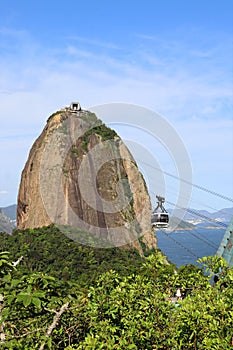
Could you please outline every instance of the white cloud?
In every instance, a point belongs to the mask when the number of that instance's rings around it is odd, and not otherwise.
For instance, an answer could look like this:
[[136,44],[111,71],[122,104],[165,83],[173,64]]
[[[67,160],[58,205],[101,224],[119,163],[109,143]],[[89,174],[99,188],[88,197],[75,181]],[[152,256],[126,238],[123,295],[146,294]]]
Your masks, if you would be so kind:
[[0,195],[3,195],[8,193],[8,191],[2,190],[0,190]]
[[[1,114],[5,117],[10,116],[18,126],[19,120],[22,126],[25,120],[28,126],[34,124],[37,118],[43,118],[43,114],[58,108],[62,105],[69,103],[72,98],[79,99],[81,103],[87,106],[99,103],[118,101],[142,104],[158,111],[176,120],[189,118],[194,114],[205,117],[209,115],[213,118],[227,117],[225,107],[226,105],[230,106],[232,102],[232,85],[229,79],[225,80],[226,73],[221,75],[221,70],[217,70],[215,66],[204,72],[192,72],[189,67],[181,64],[178,59],[173,58],[174,62],[170,66],[165,64],[161,58],[149,53],[141,56],[134,52],[135,59],[131,62],[133,54],[129,57],[117,58],[113,56],[104,54],[100,55],[93,51],[80,49],[75,46],[68,45],[66,49],[58,51],[42,52],[42,47],[38,55],[28,61],[26,57],[19,58],[22,67],[19,71],[19,62],[14,65],[8,64],[7,60],[3,61],[0,70],[0,90]],[[153,61],[153,67],[145,65],[144,61]],[[17,108],[17,114],[13,113],[13,108]],[[229,107],[230,113],[233,107]]]
[[94,46],[101,47],[109,49],[121,49],[116,44],[109,42],[108,42],[101,40],[95,40],[85,37],[83,37],[75,35],[76,36],[70,36],[66,38],[69,40],[70,40],[89,45]]
[[[7,161],[16,159],[14,149],[18,148],[17,135],[39,135],[48,116],[73,100],[79,100],[84,108],[98,104],[113,102],[122,102],[138,104],[157,111],[165,116],[179,132],[191,155],[195,171],[197,182],[207,181],[201,176],[211,177],[211,184],[226,193],[232,179],[231,141],[232,125],[229,121],[232,117],[232,107],[233,86],[230,76],[231,65],[223,64],[227,52],[217,47],[203,49],[195,46],[192,50],[185,45],[174,41],[163,43],[156,38],[148,37],[142,49],[134,45],[126,49],[117,50],[113,44],[80,37],[73,38],[64,45],[51,49],[39,46],[26,32],[2,30],[0,34],[4,39],[1,46],[7,53],[0,57],[0,102],[1,136],[10,139],[10,145],[2,155],[1,168],[6,170],[5,163],[12,178],[14,170]],[[221,170],[217,169],[216,154],[220,162],[224,173],[224,182],[221,181]],[[29,143],[21,151],[25,153],[20,159],[25,159],[28,152]],[[17,161],[17,177],[19,177],[20,165]],[[103,47],[104,51],[100,52],[97,47]],[[11,53],[11,44],[16,43]]]
[[192,50],[190,53],[194,56],[201,58],[208,58],[212,56],[212,52],[208,51],[206,51],[202,50],[204,51],[199,50],[201,51],[196,50]]

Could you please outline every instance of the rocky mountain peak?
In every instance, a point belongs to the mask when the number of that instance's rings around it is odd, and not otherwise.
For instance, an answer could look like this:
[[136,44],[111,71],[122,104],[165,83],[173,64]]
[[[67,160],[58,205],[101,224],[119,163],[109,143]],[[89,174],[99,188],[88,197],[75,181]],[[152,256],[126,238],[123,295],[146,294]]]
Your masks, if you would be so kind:
[[109,128],[91,112],[82,110],[78,104],[75,109],[73,103],[71,107],[65,108],[50,116],[41,134],[34,143],[30,151],[29,156],[22,173],[18,196],[17,215],[17,228],[22,229],[40,227],[55,224],[67,235],[83,244],[102,247],[119,246],[133,247],[142,252],[141,241],[149,248],[156,248],[156,240],[154,234],[151,230],[151,204],[145,182],[131,154],[115,131]]

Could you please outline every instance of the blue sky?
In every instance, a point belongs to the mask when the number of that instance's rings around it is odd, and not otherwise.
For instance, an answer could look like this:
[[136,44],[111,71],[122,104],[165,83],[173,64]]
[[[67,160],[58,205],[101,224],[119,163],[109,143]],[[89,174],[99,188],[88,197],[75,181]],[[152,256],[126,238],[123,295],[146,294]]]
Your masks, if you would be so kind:
[[[15,203],[21,172],[33,142],[40,133],[48,116],[73,100],[79,100],[84,108],[95,105],[116,102],[138,104],[157,112],[163,116],[176,130],[183,141],[190,156],[193,172],[193,182],[230,197],[233,197],[233,62],[233,4],[232,0],[180,1],[165,0],[143,1],[70,1],[14,1],[0,2],[0,106],[1,129],[0,136],[1,158],[0,187],[0,207]],[[192,206],[203,207],[203,203],[214,209],[233,206],[231,202],[226,202],[194,190]],[[167,162],[163,166],[165,171],[173,171]],[[166,194],[172,197],[173,187]]]

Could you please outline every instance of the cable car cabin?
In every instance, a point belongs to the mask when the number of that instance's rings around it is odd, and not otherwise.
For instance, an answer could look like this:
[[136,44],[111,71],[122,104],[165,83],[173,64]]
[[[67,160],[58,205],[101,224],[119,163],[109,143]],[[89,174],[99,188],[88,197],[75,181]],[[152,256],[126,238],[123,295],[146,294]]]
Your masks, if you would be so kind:
[[159,228],[167,228],[168,226],[169,221],[169,217],[168,213],[164,212],[159,213],[157,212],[152,214],[152,222],[151,220],[152,226]]
[[152,218],[151,221],[152,227],[163,228],[164,228],[168,227],[169,219],[169,215],[163,205],[165,198],[164,198],[160,196],[156,196],[157,200],[158,198],[157,206],[152,214]]

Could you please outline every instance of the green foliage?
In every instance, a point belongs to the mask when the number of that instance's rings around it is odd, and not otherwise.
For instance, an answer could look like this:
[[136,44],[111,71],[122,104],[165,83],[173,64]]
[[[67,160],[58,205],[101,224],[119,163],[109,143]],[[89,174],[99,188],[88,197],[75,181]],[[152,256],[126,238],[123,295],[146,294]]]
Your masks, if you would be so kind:
[[51,114],[47,120],[47,123],[51,121],[53,118],[55,116],[61,113],[61,110],[54,112],[52,115]]
[[71,153],[75,155],[77,158],[79,156],[78,149],[77,148],[73,148],[71,151]]
[[85,152],[87,151],[87,146],[89,142],[90,136],[93,134],[97,134],[101,136],[102,140],[103,141],[115,139],[113,138],[117,136],[117,135],[115,131],[111,129],[104,124],[100,124],[88,130],[82,137],[83,140],[82,147]]
[[12,263],[9,262],[9,252],[5,251],[1,251],[3,252],[0,252],[0,278],[2,278],[9,270],[13,268]]
[[89,111],[85,111],[85,112],[80,114],[79,112],[78,117],[80,119],[81,119],[86,122],[91,126],[96,126],[103,123],[102,122],[102,121],[96,117],[95,113],[93,113]]
[[209,273],[212,275],[219,273],[221,270],[223,275],[226,268],[227,270],[228,266],[227,262],[220,257],[216,255],[216,256],[203,257],[203,258],[198,259],[198,262],[202,264],[205,268],[207,273]]
[[[233,272],[222,258],[216,257],[202,258],[203,270],[193,265],[181,267],[178,271],[174,265],[169,264],[160,251],[155,251],[143,259],[134,252],[106,249],[95,250],[71,241],[52,226],[36,230],[17,231],[11,236],[1,234],[1,240],[4,250],[0,255],[0,348],[25,350],[62,349],[68,350],[105,349],[210,350],[226,350],[232,348],[233,311]],[[177,287],[190,290],[186,297],[176,303],[172,302]],[[220,280],[212,286],[209,282],[210,277],[218,272]],[[24,259],[14,268],[12,261],[24,254]],[[91,273],[96,276],[91,279]],[[205,274],[208,270],[210,275]]]
[[50,226],[32,230],[28,229],[24,231],[19,230],[15,230],[12,235],[1,233],[0,236],[2,249],[10,251],[10,257],[13,261],[23,255],[25,257],[19,267],[21,273],[34,272],[43,272],[60,279],[78,281],[83,284],[90,283],[96,279],[98,275],[112,269],[124,275],[137,271],[142,263],[143,259],[136,250],[125,250],[118,248],[101,249],[84,246],[70,239],[53,226]]

